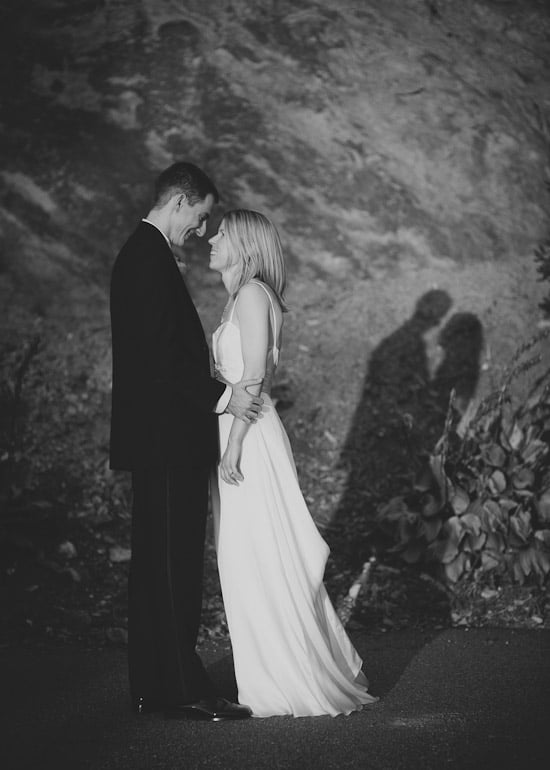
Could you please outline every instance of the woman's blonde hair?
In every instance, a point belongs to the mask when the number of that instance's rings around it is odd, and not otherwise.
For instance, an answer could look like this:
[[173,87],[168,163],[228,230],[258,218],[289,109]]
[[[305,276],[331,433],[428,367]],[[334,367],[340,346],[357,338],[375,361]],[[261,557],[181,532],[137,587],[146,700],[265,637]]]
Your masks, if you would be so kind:
[[284,298],[286,283],[286,270],[280,237],[275,227],[267,217],[257,211],[236,208],[225,213],[221,224],[227,241],[230,265],[240,265],[241,269],[237,272],[232,294],[236,294],[243,285],[255,278],[263,282],[273,290],[283,311],[287,310]]

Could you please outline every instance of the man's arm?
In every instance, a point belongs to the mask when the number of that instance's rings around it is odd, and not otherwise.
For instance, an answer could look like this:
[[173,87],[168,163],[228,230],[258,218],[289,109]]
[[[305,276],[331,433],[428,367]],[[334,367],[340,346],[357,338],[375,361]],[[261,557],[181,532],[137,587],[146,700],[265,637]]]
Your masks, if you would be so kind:
[[232,388],[230,385],[226,385],[226,389],[217,403],[214,410],[217,414],[221,414],[225,412],[231,398],[232,394]]
[[226,390],[217,403],[214,411],[218,414],[227,412],[237,417],[246,422],[254,422],[262,416],[263,399],[252,394],[249,389],[261,384],[261,378],[246,379],[234,384],[226,383]]
[[171,276],[157,255],[142,254],[136,262],[133,281],[136,316],[136,343],[140,345],[144,362],[144,375],[158,392],[159,397],[171,397],[184,400],[200,409],[210,413],[214,411],[217,402],[224,394],[225,386],[211,376],[207,366],[187,351],[177,330],[179,309],[176,305],[177,296],[171,283]]

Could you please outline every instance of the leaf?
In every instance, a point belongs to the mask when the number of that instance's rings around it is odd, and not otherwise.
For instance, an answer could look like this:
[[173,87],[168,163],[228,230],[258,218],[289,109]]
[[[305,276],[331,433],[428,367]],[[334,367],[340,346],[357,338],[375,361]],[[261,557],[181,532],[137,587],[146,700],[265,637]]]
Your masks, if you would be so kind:
[[516,559],[513,564],[513,575],[515,580],[521,584],[523,584],[525,579],[525,575],[521,566],[519,559]]
[[396,522],[409,512],[408,507],[403,497],[400,496],[392,498],[386,505],[381,506],[378,510],[378,518],[381,520],[386,520],[390,522]]
[[464,528],[469,532],[477,536],[481,533],[481,522],[479,516],[473,513],[467,513],[462,516],[461,521]]
[[399,496],[391,499],[387,504],[379,507],[377,513],[377,521],[381,529],[391,536],[395,534],[396,527],[399,528],[401,520],[410,518],[411,513],[403,497]]
[[530,548],[519,550],[518,558],[521,568],[525,576],[529,576],[534,565],[533,564],[532,552],[534,549]]
[[530,547],[529,552],[532,566],[534,571],[540,579],[548,572],[548,567],[550,564],[550,560],[547,553],[544,552],[535,547]]
[[508,498],[499,498],[498,504],[503,511],[507,514],[510,514],[510,512],[518,507],[517,501],[512,500]]
[[550,549],[550,530],[545,529],[543,530],[539,530],[535,532],[535,538],[545,545],[546,547]]
[[449,563],[454,560],[459,553],[458,545],[455,541],[443,540],[439,540],[434,543],[433,553],[436,560],[444,564]]
[[494,599],[495,598],[499,595],[499,591],[497,590],[492,589],[488,588],[484,588],[481,592],[480,595],[483,599],[488,600]]
[[528,411],[532,411],[539,406],[541,398],[541,393],[534,393],[527,401],[524,408]]
[[482,502],[479,498],[475,498],[470,504],[470,505],[465,513],[473,514],[479,518],[481,516],[483,508]]
[[503,472],[497,469],[493,473],[490,477],[488,481],[488,485],[490,490],[492,494],[500,494],[505,491],[507,484],[506,477]]
[[537,502],[536,505],[538,513],[542,521],[546,523],[550,522],[550,489],[546,489],[543,493]]
[[497,553],[502,553],[505,549],[505,540],[503,536],[500,532],[488,532],[485,546],[486,550],[493,551]]
[[524,435],[522,430],[516,421],[515,423],[512,432],[508,437],[509,445],[515,450],[519,449]]
[[450,499],[450,503],[454,511],[458,516],[465,512],[468,508],[470,504],[470,499],[468,493],[460,487],[456,487],[454,493]]
[[502,447],[497,444],[492,444],[483,454],[484,458],[488,464],[497,467],[503,467],[506,461],[506,454],[502,448]]
[[467,552],[472,553],[481,551],[486,541],[487,533],[482,532],[478,535],[471,533],[469,533],[466,535],[462,544],[462,549]]
[[457,555],[459,551],[460,542],[465,533],[462,529],[461,521],[457,516],[449,518],[443,525],[442,530],[442,539],[435,544],[434,553],[437,559],[444,564],[451,562]]
[[503,429],[500,433],[499,440],[504,449],[508,451],[512,450],[512,448],[509,442],[508,437],[508,433],[507,431]]
[[537,560],[540,567],[542,574],[547,575],[550,571],[550,555],[543,551],[537,550]]
[[511,531],[515,534],[518,539],[524,543],[526,543],[530,536],[532,535],[531,518],[529,513],[525,511],[520,511],[517,513],[510,517],[510,525]]
[[482,513],[480,516],[484,529],[489,532],[502,531],[506,531],[507,527],[507,521],[508,517],[503,513],[498,503],[492,500],[487,500],[483,505]]
[[538,439],[533,439],[527,444],[522,453],[523,458],[525,462],[531,465],[535,465],[538,459],[548,452],[548,447],[547,443]]
[[535,478],[534,473],[528,468],[524,467],[513,473],[512,482],[513,486],[517,489],[525,489],[533,486]]
[[[515,495],[523,500],[529,500],[533,498],[534,494],[531,490],[525,489],[515,489]],[[521,501],[517,504],[521,506]]]
[[442,507],[439,502],[433,495],[429,494],[426,497],[422,507],[422,515],[427,518],[435,517]]
[[483,504],[483,510],[489,514],[493,517],[500,518],[502,514],[499,504],[493,500],[486,500]]
[[459,553],[457,557],[451,562],[445,565],[445,573],[448,579],[452,582],[457,582],[462,575],[464,571],[469,565],[469,560],[465,553]]
[[451,611],[451,618],[453,626],[458,627],[463,627],[468,626],[471,619],[471,613],[467,609],[462,611]]
[[441,530],[442,526],[442,520],[438,517],[434,517],[430,519],[423,520],[420,530],[421,534],[423,534],[425,538],[428,543],[434,542]]
[[490,551],[484,550],[481,554],[481,565],[483,571],[488,571],[496,568],[500,566],[501,560],[498,555]]

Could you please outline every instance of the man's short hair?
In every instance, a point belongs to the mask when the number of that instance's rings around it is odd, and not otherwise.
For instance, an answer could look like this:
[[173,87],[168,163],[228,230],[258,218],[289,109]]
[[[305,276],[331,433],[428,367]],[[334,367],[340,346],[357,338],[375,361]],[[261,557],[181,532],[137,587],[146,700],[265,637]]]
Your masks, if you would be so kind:
[[193,205],[205,199],[210,193],[213,197],[216,204],[219,200],[219,194],[212,180],[197,166],[188,162],[176,162],[161,173],[155,183],[153,208],[159,208],[167,203],[172,196],[183,193],[186,195],[189,205]]

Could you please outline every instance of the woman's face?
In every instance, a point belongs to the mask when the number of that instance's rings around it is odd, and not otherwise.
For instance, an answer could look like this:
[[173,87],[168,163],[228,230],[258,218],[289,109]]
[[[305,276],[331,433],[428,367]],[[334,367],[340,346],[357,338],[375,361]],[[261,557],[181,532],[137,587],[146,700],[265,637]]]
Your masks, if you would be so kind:
[[222,220],[215,235],[210,238],[208,242],[211,246],[210,259],[209,265],[210,269],[222,272],[228,269],[229,265],[229,259],[227,238],[224,229],[224,221]]

